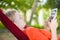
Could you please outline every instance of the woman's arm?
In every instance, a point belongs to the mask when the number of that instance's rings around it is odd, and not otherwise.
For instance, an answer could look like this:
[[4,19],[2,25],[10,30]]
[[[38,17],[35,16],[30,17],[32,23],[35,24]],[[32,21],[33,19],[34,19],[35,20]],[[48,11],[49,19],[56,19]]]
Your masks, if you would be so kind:
[[48,20],[45,21],[45,23],[44,28],[49,31],[51,30],[51,40],[57,40],[57,30],[58,24],[56,19],[52,19],[54,20],[51,20],[51,22]]
[[51,35],[52,33],[51,40],[57,40],[57,34],[56,29],[54,30],[55,29],[51,30]]
[[6,14],[5,16],[3,12],[0,8],[0,21],[4,24],[7,29],[8,27],[8,30],[12,33],[13,33],[14,36],[19,40],[29,40],[29,39],[26,34],[19,29],[11,20],[10,21],[8,17],[6,17]]
[[52,19],[51,22],[48,22],[51,32],[51,40],[57,40],[57,28],[58,26],[57,19]]

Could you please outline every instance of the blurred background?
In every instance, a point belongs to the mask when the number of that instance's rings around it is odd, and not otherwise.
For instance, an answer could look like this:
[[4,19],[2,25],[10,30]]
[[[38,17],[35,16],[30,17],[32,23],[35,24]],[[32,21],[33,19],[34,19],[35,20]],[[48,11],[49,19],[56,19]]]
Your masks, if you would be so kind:
[[[15,10],[19,11],[20,14],[23,15],[25,21],[27,25],[41,29],[45,28],[44,27],[44,21],[49,17],[51,13],[51,9],[56,8],[58,8],[57,18],[58,22],[58,27],[57,32],[59,36],[60,34],[60,24],[59,26],[60,22],[60,7],[59,3],[60,5],[60,0],[0,0],[0,8],[1,8],[5,11],[8,9],[17,9]],[[0,40],[18,40],[7,30],[9,29],[6,29],[4,25],[3,26],[2,22],[0,22]]]

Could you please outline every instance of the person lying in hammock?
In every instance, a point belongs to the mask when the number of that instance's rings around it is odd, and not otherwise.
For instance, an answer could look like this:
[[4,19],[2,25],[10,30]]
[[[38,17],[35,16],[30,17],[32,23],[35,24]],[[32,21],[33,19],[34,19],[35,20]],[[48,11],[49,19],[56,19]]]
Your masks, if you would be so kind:
[[[3,14],[3,12],[1,12],[1,10],[0,10],[0,19],[2,22],[13,33],[13,35],[15,35],[17,37],[18,40],[23,40],[24,39],[24,40],[60,40],[60,39],[57,39],[57,32],[56,32],[57,26],[58,26],[57,21],[56,19],[53,19],[51,22],[51,23],[48,20],[45,22],[45,29],[37,29],[38,28],[28,27],[28,26],[23,25],[24,27],[23,28],[24,30],[23,30],[23,32],[20,29],[19,27],[17,27],[18,25],[17,26],[13,24],[13,22],[11,21],[12,19],[10,20],[10,19],[8,19],[8,17],[6,17],[6,15]],[[48,31],[49,28],[50,28],[51,32]],[[27,27],[25,30],[24,27]],[[23,34],[24,36],[20,35]],[[23,32],[26,34],[23,34]],[[19,19],[20,21],[21,19]],[[21,21],[19,23],[21,23]],[[17,19],[17,16],[16,16]],[[3,19],[5,19],[3,20]],[[8,23],[8,22],[10,22]],[[11,26],[13,26],[11,27]],[[16,29],[14,30],[14,29]],[[19,34],[19,33],[21,33]],[[28,38],[27,37],[28,36]],[[15,19],[16,20],[16,19]],[[18,20],[17,20],[18,21]],[[23,21],[24,22],[24,21]],[[16,22],[15,22],[16,23]],[[12,25],[13,24],[13,25]],[[11,26],[10,25],[11,25]],[[22,27],[22,26],[21,26]],[[12,30],[13,30],[13,31]],[[27,35],[27,36],[26,35]],[[26,37],[25,37],[26,36]],[[28,38],[29,38],[29,39]]]

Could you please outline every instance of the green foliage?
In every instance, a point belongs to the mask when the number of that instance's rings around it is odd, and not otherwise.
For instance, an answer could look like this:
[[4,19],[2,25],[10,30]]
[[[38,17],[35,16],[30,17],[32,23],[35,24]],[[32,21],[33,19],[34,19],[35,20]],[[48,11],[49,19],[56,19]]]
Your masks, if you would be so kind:
[[58,29],[57,30],[59,34],[60,32],[60,10],[58,10],[57,18],[58,22]]
[[0,0],[0,8],[5,8],[3,9],[11,8],[18,9],[23,11],[27,9],[30,9],[31,8],[33,4],[33,0],[12,0],[14,1],[10,0]]
[[38,25],[40,24],[36,24],[31,26],[39,29],[43,29],[45,27]]
[[4,25],[0,22],[0,29],[6,29]]
[[[11,8],[12,8],[23,11],[24,12],[24,16],[26,19],[26,12],[28,9],[32,9],[32,7],[34,0],[0,0],[0,8],[6,9]],[[37,6],[36,10],[35,11],[34,15],[35,15],[37,16],[33,18],[36,22],[36,24],[34,25],[30,25],[37,28],[44,28],[38,24],[38,19],[37,21],[38,17],[38,11],[42,8],[45,8],[46,10],[47,13],[48,11],[47,15],[45,12],[44,15],[44,19],[46,19],[49,15],[49,14],[48,9],[51,8],[56,8],[54,7],[60,8],[60,4],[60,0],[47,0],[47,2],[44,6],[43,4],[43,7],[40,6],[42,5]],[[60,29],[60,9],[58,11],[58,16],[57,17],[59,26],[57,30],[59,33]],[[4,25],[1,23],[0,24],[0,28],[5,29]],[[39,0],[37,1],[40,2]],[[38,5],[38,4],[37,3],[37,5]],[[28,24],[28,23],[27,22],[27,24]]]
[[55,7],[59,8],[60,6],[60,0],[47,0],[47,3],[43,6],[46,8],[55,8]]

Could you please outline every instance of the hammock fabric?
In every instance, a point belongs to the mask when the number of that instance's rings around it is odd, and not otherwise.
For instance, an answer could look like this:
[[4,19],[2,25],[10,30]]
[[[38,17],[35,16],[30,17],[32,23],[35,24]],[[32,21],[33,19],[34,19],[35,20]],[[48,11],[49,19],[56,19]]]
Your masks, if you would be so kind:
[[5,16],[3,12],[0,8],[0,21],[4,24],[6,28],[8,28],[9,31],[19,40],[29,40],[29,39],[26,34],[19,29],[11,20],[10,21],[8,17],[6,17],[6,14]]
[[58,40],[60,40],[60,37],[58,37]]
[[[27,28],[26,28],[25,32],[29,38],[31,40],[51,40],[51,33],[50,32],[46,30],[40,29],[29,27]],[[60,40],[60,37],[58,37],[58,40]]]
[[51,38],[50,32],[49,32],[45,30],[40,30],[36,28],[28,27],[30,28],[26,28],[25,32],[29,38],[31,40],[50,40]]

